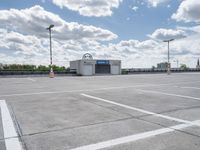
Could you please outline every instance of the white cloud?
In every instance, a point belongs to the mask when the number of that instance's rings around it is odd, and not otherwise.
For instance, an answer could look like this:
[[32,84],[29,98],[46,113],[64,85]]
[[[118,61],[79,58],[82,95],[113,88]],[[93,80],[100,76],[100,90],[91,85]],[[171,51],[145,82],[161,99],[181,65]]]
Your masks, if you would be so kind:
[[46,49],[48,39],[39,39],[35,36],[31,35],[24,35],[16,32],[10,31],[9,32],[5,29],[0,29],[0,32],[3,37],[0,44],[0,49],[9,50],[15,51],[12,53],[15,54],[21,54],[29,56],[38,56],[45,52],[47,52],[47,47]]
[[[111,40],[117,37],[115,34],[107,30],[91,26],[82,25],[77,23],[69,23],[62,19],[58,16],[50,12],[46,11],[41,6],[35,6],[31,8],[19,10],[15,9],[7,10],[0,10],[0,52],[0,63],[26,63],[49,65],[49,44],[48,33],[45,28],[50,24],[55,24],[55,28],[53,28],[53,39],[52,43],[53,49],[53,64],[69,66],[69,60],[81,59],[83,54],[87,52],[91,53],[96,59],[122,59],[122,67],[149,67],[163,61],[167,61],[167,47],[166,43],[160,42],[154,39],[160,39],[172,37],[182,37],[188,34],[188,28],[175,30],[159,29],[150,35],[152,39],[141,41],[132,39],[115,43],[105,44],[103,41]],[[175,41],[170,44],[171,55],[172,59],[175,58],[180,60],[180,63],[185,63],[193,67],[196,62],[196,58],[200,56],[200,47],[198,39],[200,39],[200,28],[196,26],[189,29],[196,33],[192,34],[185,38]]]
[[200,55],[200,44],[199,42],[200,34],[195,34],[197,35],[192,35],[184,39],[183,39],[176,41],[173,45],[172,43],[172,48],[174,55],[184,55],[188,54],[189,55],[193,55],[193,57]]
[[199,34],[200,32],[200,25],[195,26],[187,27],[182,26],[178,26],[177,29],[182,30],[190,34],[191,35],[195,34]]
[[136,13],[139,8],[140,7],[134,6],[133,6],[132,9],[132,11],[133,9]]
[[153,40],[137,41],[139,40],[130,40],[126,41],[121,41],[117,44],[114,44],[114,46],[116,46],[120,49],[128,48],[133,49],[130,51],[137,52],[137,50],[139,50],[143,49],[145,51],[150,50],[156,47],[158,43],[159,42],[157,42]]
[[170,0],[147,0],[147,1],[149,5],[149,6],[153,7],[157,7],[159,4],[164,3]]
[[57,38],[59,40],[67,40],[71,39],[80,40],[84,39],[93,40],[107,41],[110,40],[117,38],[117,35],[107,30],[92,26],[88,26],[84,25],[74,22],[67,22],[59,17],[59,16],[45,10],[40,6],[33,6],[33,7],[25,9],[19,10],[15,9],[5,10],[0,10],[0,23],[1,21],[0,27],[5,27],[9,29],[10,30],[16,31],[25,34],[29,34],[35,35],[38,37],[44,38],[48,37],[48,33],[46,29],[50,24],[54,24],[56,28],[53,28],[53,36]]
[[[90,41],[84,40],[80,41],[76,40],[69,40],[64,42],[58,41],[53,40],[53,63],[59,65],[63,65],[68,66],[70,60],[81,59],[83,54],[87,52],[91,53],[94,58],[101,59],[118,59],[122,60],[122,67],[150,67],[157,64],[159,62],[163,62],[167,60],[167,47],[166,43],[160,42],[153,39],[142,41],[135,40],[131,39],[132,40],[121,41],[118,43],[103,44],[99,42],[95,41]],[[0,29],[1,37],[5,37],[0,42],[4,43],[4,47],[0,47],[0,54],[2,49],[9,51],[13,51],[13,56],[7,55],[6,52],[2,55],[1,62],[6,63],[25,63],[49,65],[49,43],[48,39],[39,39],[35,36],[28,35],[24,35],[12,31],[10,32],[4,29]],[[196,62],[196,58],[200,56],[200,46],[198,40],[200,36],[197,32],[197,34],[172,42],[170,45],[171,60],[179,59],[180,63],[185,63],[190,66],[194,66]],[[176,66],[176,62],[172,65]]]
[[178,21],[191,22],[200,22],[200,1],[198,0],[184,0],[180,5],[177,11],[177,12],[172,15],[172,19],[174,19]]
[[181,30],[164,29],[161,28],[162,29],[158,29],[154,31],[151,35],[148,35],[150,38],[158,40],[163,40],[174,39],[178,39],[186,37],[186,35],[185,31]]
[[129,21],[130,21],[130,17],[127,17],[126,20]]
[[[115,44],[103,44],[97,41],[80,40],[69,40],[64,42],[58,41],[53,40],[53,63],[59,65],[63,65],[68,66],[70,60],[81,59],[83,54],[87,52],[91,53],[95,58],[104,59],[119,59],[123,61],[123,67],[151,67],[152,63],[156,63],[159,59],[164,57],[159,56],[157,59],[158,54],[163,54],[160,52],[164,49],[161,48],[159,43],[153,40],[140,41],[136,40],[121,41]],[[8,31],[5,29],[0,29],[1,37],[4,37],[0,44],[0,54],[3,49],[5,54],[2,57],[1,62],[6,63],[29,63],[39,65],[37,64],[49,65],[49,40],[44,38],[38,38],[33,35],[25,35],[12,31]],[[154,62],[149,62],[152,56]],[[6,53],[12,52],[12,55]],[[144,59],[146,60],[144,64]]]
[[0,10],[0,39],[0,53],[2,53],[6,56],[0,59],[5,63],[8,57],[10,60],[6,63],[22,63],[45,64],[49,64],[49,45],[48,32],[46,29],[50,24],[54,24],[55,26],[52,30],[52,43],[53,49],[54,63],[63,65],[67,65],[69,61],[79,57],[79,58],[87,51],[94,50],[98,46],[100,41],[108,41],[117,38],[117,35],[108,30],[89,25],[84,25],[74,22],[67,22],[61,18],[59,16],[45,10],[40,6],[35,6],[25,9],[19,10],[15,9],[5,10]]
[[116,44],[109,44],[107,48],[112,52],[112,57],[114,57],[116,59],[121,59],[123,67],[150,67],[161,61],[165,61],[165,54],[163,54],[165,50],[165,46],[162,42],[161,44],[158,42],[153,40],[149,40],[141,41],[135,40],[131,39],[133,40],[121,41]]
[[78,11],[80,15],[87,16],[93,16],[97,17],[106,16],[111,16],[113,12],[112,11],[113,8],[118,8],[120,4],[121,1],[122,3],[122,0],[53,0],[53,3],[61,8],[63,8],[64,7],[74,11]]
[[[160,42],[153,39],[142,41],[135,40],[131,39],[132,40],[121,41],[118,43],[103,44],[99,42],[95,41],[90,41],[84,40],[80,41],[76,40],[70,40],[63,42],[53,40],[53,63],[59,65],[63,65],[68,66],[70,60],[81,59],[83,54],[87,52],[91,53],[95,59],[118,59],[122,60],[122,67],[150,67],[157,64],[157,63],[167,61],[167,47],[166,43]],[[4,43],[4,50],[9,51],[13,51],[13,56],[7,55],[6,52],[2,55],[1,62],[6,63],[25,63],[49,65],[49,43],[48,39],[38,39],[37,37],[28,35],[22,35],[19,33],[11,32],[1,29],[0,28],[0,32],[3,33],[4,38],[0,41]],[[170,48],[171,60],[179,59],[180,63],[185,63],[190,66],[194,66],[197,57],[200,57],[200,46],[198,40],[200,37],[199,33],[173,42],[170,44]],[[2,48],[0,46],[0,54]],[[172,65],[176,66],[176,62]]]

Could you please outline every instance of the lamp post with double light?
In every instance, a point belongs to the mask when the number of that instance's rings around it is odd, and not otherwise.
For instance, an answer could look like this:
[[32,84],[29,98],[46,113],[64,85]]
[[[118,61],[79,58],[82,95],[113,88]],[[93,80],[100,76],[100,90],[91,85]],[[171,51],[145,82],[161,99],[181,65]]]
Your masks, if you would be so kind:
[[176,40],[174,39],[168,39],[170,40],[165,40],[162,42],[167,42],[168,44],[168,58],[167,71],[168,76],[169,75],[171,71],[170,66],[170,47],[169,49],[170,42]]
[[52,63],[52,47],[51,34],[51,29],[55,26],[52,24],[47,28],[46,28],[49,32],[50,48],[50,71],[49,76],[50,78],[54,78],[54,73]]

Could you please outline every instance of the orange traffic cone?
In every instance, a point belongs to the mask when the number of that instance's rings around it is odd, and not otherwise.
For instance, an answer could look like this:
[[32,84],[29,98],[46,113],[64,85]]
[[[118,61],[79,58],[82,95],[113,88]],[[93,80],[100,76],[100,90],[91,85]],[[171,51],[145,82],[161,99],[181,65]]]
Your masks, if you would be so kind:
[[55,76],[53,71],[53,67],[52,69],[51,67],[49,75],[50,78],[54,78]]

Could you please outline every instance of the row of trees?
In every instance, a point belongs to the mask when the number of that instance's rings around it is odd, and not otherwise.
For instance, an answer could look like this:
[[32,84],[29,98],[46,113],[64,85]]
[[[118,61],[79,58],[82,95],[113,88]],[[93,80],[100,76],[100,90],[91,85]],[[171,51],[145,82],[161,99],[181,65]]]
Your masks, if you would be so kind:
[[[18,71],[48,71],[50,70],[50,66],[39,65],[39,66],[34,65],[20,64],[4,64],[6,65],[1,65],[0,68],[0,70],[4,71],[8,70],[16,71],[20,70]],[[58,66],[54,65],[52,66],[54,71],[66,71],[70,69],[63,66]]]

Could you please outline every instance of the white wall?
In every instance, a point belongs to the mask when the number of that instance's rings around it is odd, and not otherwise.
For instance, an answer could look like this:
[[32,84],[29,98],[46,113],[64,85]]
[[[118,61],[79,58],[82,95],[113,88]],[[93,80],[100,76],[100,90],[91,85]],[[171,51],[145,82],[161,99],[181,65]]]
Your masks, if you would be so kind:
[[119,75],[120,74],[120,70],[121,70],[119,65],[111,65],[111,74],[115,75]]
[[[97,60],[78,60],[76,61],[71,61],[70,64],[70,69],[76,69],[77,73],[77,74],[86,75],[95,75],[95,65]],[[111,74],[116,75],[121,74],[121,61],[117,60],[109,60],[111,67]]]

